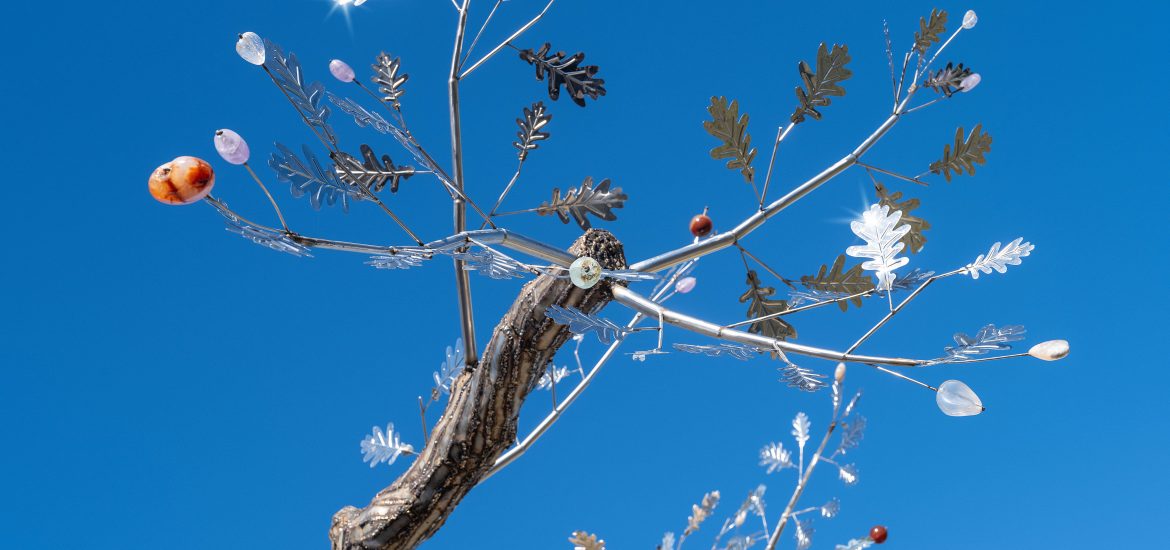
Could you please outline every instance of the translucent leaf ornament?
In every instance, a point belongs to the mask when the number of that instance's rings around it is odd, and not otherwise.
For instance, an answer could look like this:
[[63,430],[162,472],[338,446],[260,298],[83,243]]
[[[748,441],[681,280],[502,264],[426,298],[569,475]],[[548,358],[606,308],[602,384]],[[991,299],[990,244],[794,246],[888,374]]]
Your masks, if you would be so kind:
[[840,500],[833,498],[821,507],[819,511],[824,518],[833,518],[839,513],[840,507]]
[[936,401],[941,411],[948,416],[970,416],[977,415],[985,410],[978,396],[965,383],[955,380],[948,380],[940,385],[936,394]]
[[766,473],[770,474],[776,471],[788,468],[795,468],[796,466],[791,459],[791,452],[784,448],[782,443],[776,442],[763,447],[760,452],[760,466],[764,466],[767,468]]
[[723,343],[715,345],[697,345],[680,343],[676,343],[672,346],[677,350],[693,354],[700,354],[715,357],[726,355],[737,359],[746,361],[756,357],[762,351],[755,347],[737,344],[731,344]]
[[859,479],[858,471],[855,464],[850,463],[845,465],[838,466],[838,472],[839,478],[847,485],[855,485]]
[[797,550],[806,550],[812,545],[812,536],[814,532],[810,521],[798,519],[794,521],[794,536],[797,542],[796,547]]
[[619,326],[607,319],[588,314],[573,308],[566,308],[556,305],[550,305],[544,314],[558,324],[567,325],[573,334],[583,334],[594,333],[602,344],[610,344],[625,337],[629,330]]
[[850,256],[870,259],[862,264],[863,269],[875,272],[879,282],[878,290],[891,290],[895,277],[893,271],[907,264],[910,259],[896,256],[903,251],[905,244],[899,241],[912,229],[908,224],[901,224],[902,212],[896,209],[892,213],[887,205],[872,205],[863,215],[862,220],[851,222],[851,230],[859,237],[866,241],[866,245],[852,246],[845,251]]
[[433,373],[433,378],[435,387],[432,393],[437,400],[437,394],[450,394],[454,381],[463,370],[466,364],[464,360],[464,347],[462,344],[462,339],[458,338],[454,346],[449,346],[446,348],[444,361],[440,364],[440,369]]
[[1022,237],[1014,240],[1001,248],[1001,243],[997,242],[992,245],[987,254],[978,256],[976,260],[963,268],[964,272],[968,274],[974,279],[978,279],[981,274],[990,274],[993,270],[1001,274],[1007,272],[1007,266],[1020,265],[1023,257],[1029,256],[1034,247],[1031,243],[1022,242]]
[[363,454],[363,462],[368,462],[371,468],[383,462],[389,465],[393,464],[397,458],[403,454],[413,454],[414,450],[412,445],[401,442],[399,436],[394,430],[394,425],[389,423],[384,433],[378,426],[372,427],[372,433],[366,436],[361,443],[361,450]]

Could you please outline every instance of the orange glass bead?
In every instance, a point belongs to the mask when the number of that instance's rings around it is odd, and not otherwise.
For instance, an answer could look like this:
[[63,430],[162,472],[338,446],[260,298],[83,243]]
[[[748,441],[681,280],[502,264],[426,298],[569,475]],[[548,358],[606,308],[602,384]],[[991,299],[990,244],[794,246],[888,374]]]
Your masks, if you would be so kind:
[[697,237],[703,237],[709,234],[713,228],[713,223],[710,217],[705,214],[699,214],[692,218],[690,225],[690,230],[693,235]]
[[157,168],[149,178],[148,185],[151,195],[160,202],[171,205],[183,205],[195,203],[207,196],[212,190],[214,183],[214,171],[206,161],[195,157],[182,156]]
[[871,528],[869,536],[875,542],[873,543],[879,544],[883,543],[887,540],[888,534],[886,527],[879,525]]

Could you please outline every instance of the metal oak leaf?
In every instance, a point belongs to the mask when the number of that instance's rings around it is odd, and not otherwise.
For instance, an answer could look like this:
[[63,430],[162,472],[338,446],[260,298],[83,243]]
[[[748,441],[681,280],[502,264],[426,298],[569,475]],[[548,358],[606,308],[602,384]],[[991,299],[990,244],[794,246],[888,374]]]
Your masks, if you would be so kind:
[[[749,288],[739,299],[740,303],[750,302],[746,317],[751,319],[785,311],[789,309],[788,301],[770,299],[768,298],[776,293],[774,287],[763,287],[755,270],[748,270],[746,282]],[[761,334],[767,337],[782,340],[797,337],[796,329],[780,317],[774,317],[751,323],[748,330],[752,333]]]
[[602,343],[609,344],[624,338],[628,331],[626,328],[619,326],[607,319],[588,314],[573,308],[566,308],[556,305],[550,305],[546,311],[545,315],[558,324],[567,325],[573,334],[586,334],[592,331]]
[[400,58],[391,56],[383,51],[377,56],[376,62],[370,66],[375,72],[372,81],[379,86],[379,91],[382,95],[381,100],[396,109],[400,109],[399,99],[405,92],[402,86],[410,76],[404,73],[399,74],[400,66]]
[[548,139],[550,134],[540,130],[551,121],[552,115],[548,114],[544,102],[537,102],[523,109],[523,117],[515,120],[520,129],[517,133],[518,141],[513,142],[513,146],[519,151],[518,156],[520,161],[525,161],[529,152],[538,148],[537,142]]
[[990,151],[993,137],[982,131],[981,124],[977,124],[964,140],[964,127],[957,128],[953,149],[950,143],[945,146],[942,158],[932,163],[928,169],[931,173],[944,175],[947,182],[951,182],[952,172],[956,175],[961,175],[965,170],[968,175],[975,175],[975,164],[985,164],[985,154]]
[[879,204],[887,206],[893,211],[898,211],[902,213],[901,221],[910,226],[910,231],[900,239],[908,248],[911,253],[917,253],[921,251],[927,239],[923,232],[930,229],[932,225],[927,221],[909,213],[918,208],[921,204],[919,199],[909,199],[899,202],[904,194],[900,191],[891,193],[880,183],[876,183],[875,187],[879,200]]
[[276,83],[305,118],[306,122],[317,131],[321,132],[330,143],[337,144],[337,139],[328,121],[330,109],[321,103],[325,93],[324,85],[315,81],[305,85],[300,64],[295,55],[290,52],[286,58],[279,45],[264,39],[265,48],[269,53],[265,64]]
[[940,41],[941,35],[945,33],[948,14],[945,10],[932,9],[929,19],[925,18],[920,18],[920,29],[915,33],[914,42],[914,49],[921,55],[935,43]]
[[847,93],[840,83],[852,76],[852,71],[844,66],[851,60],[847,46],[834,44],[830,50],[823,42],[819,47],[817,57],[817,68],[815,74],[805,61],[798,62],[798,70],[805,87],[796,87],[795,92],[800,104],[790,118],[793,123],[802,123],[807,116],[819,121],[823,115],[816,108],[831,105],[830,96],[843,96]]
[[749,116],[745,113],[740,117],[738,103],[735,99],[729,103],[725,97],[712,96],[708,111],[713,120],[703,122],[704,129],[712,136],[722,141],[721,145],[710,150],[711,157],[717,160],[729,159],[726,168],[739,170],[747,183],[754,182],[754,168],[752,164],[757,152],[751,145],[751,137],[747,130]]
[[956,66],[949,62],[946,67],[940,69],[932,75],[924,82],[924,86],[929,88],[940,94],[949,97],[960,90],[963,79],[972,74],[971,69],[960,63]]
[[597,535],[588,533],[583,531],[574,531],[568,541],[573,544],[575,550],[605,550],[605,541],[598,538]]
[[275,143],[278,152],[271,154],[269,165],[276,173],[278,180],[289,183],[292,195],[297,198],[308,194],[312,207],[318,211],[323,204],[333,205],[340,200],[343,211],[348,212],[350,198],[360,200],[363,192],[358,188],[338,178],[334,171],[324,169],[321,164],[308,146],[303,146],[305,161],[300,160],[291,150],[279,143]]
[[549,53],[552,44],[546,43],[536,51],[527,48],[519,53],[521,59],[535,66],[537,80],[547,80],[549,97],[554,101],[558,99],[562,85],[577,105],[584,107],[586,97],[596,100],[606,94],[603,79],[595,78],[598,68],[594,65],[580,66],[586,55],[582,52],[567,57],[564,51]]
[[993,270],[1001,274],[1006,272],[1009,265],[1020,265],[1023,257],[1029,256],[1034,247],[1030,242],[1022,242],[1022,237],[1014,240],[1001,248],[1001,243],[997,242],[992,245],[987,254],[978,256],[976,260],[962,269],[974,279],[979,279],[980,273],[990,274]]
[[334,155],[335,173],[342,180],[349,184],[367,188],[374,192],[381,192],[389,182],[391,193],[397,193],[400,181],[408,178],[415,174],[415,169],[410,166],[395,166],[389,155],[383,155],[380,159],[368,144],[362,144],[360,148],[362,160],[341,151]]
[[[837,294],[841,297],[866,292],[875,288],[872,278],[864,274],[861,264],[856,264],[848,269],[844,268],[846,257],[843,253],[837,257],[831,267],[822,265],[816,276],[801,276],[801,283],[804,287],[814,291]],[[858,308],[862,305],[862,297],[856,297],[849,300],[843,300],[837,303],[842,312],[848,309],[847,303],[851,303]]]
[[610,189],[610,179],[604,179],[594,189],[592,177],[586,177],[580,187],[568,190],[562,198],[559,188],[554,188],[551,201],[544,203],[535,210],[541,216],[555,213],[563,223],[569,223],[571,217],[584,231],[592,227],[586,214],[591,214],[605,221],[613,221],[618,218],[611,209],[622,208],[628,196],[622,193],[620,188]]

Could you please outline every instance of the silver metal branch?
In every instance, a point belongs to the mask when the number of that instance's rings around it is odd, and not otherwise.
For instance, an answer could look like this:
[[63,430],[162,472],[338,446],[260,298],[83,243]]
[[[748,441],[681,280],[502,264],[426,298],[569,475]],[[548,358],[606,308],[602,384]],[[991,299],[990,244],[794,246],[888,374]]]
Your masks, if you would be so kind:
[[[466,203],[463,199],[464,183],[461,120],[459,93],[459,71],[470,0],[463,0],[459,12],[448,82],[453,180],[454,187],[460,196],[453,200],[454,232],[459,233],[466,230]],[[474,366],[478,359],[469,275],[464,268],[463,261],[455,258],[454,263],[462,333],[465,351],[465,360],[468,366]]]
[[531,20],[477,61],[470,67],[457,76],[461,79],[467,77],[476,69],[495,55],[501,50],[511,44],[512,41],[516,39],[542,19],[556,0],[550,0],[543,10]]

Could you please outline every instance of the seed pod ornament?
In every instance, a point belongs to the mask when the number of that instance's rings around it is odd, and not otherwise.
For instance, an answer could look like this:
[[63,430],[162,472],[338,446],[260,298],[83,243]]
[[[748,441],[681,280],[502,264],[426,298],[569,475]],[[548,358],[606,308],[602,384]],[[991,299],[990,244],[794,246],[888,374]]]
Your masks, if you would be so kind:
[[205,160],[189,156],[181,156],[158,167],[151,175],[148,181],[148,187],[152,196],[161,203],[172,205],[186,205],[200,201],[210,193],[214,185],[214,170]]
[[696,237],[704,237],[712,231],[713,227],[713,223],[711,219],[707,214],[707,210],[704,208],[704,212],[692,218],[690,225],[690,232]]

